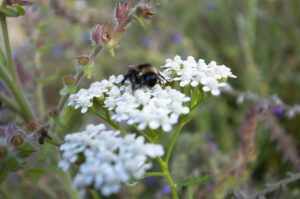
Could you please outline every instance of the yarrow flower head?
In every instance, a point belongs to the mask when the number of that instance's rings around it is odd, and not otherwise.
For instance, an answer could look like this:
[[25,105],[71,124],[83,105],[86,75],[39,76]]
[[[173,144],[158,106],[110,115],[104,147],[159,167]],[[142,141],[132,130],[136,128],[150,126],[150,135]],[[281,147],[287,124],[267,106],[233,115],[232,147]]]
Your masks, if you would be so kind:
[[89,124],[84,132],[79,132],[67,135],[65,138],[65,142],[60,148],[63,153],[62,159],[59,163],[59,165],[63,170],[67,170],[72,165],[77,163],[79,166],[78,170],[73,180],[72,187],[78,189],[80,194],[84,195],[87,187],[93,187],[97,190],[100,190],[103,195],[106,196],[116,193],[120,190],[122,183],[128,182],[131,178],[140,179],[142,178],[146,170],[151,168],[151,164],[148,160],[148,158],[153,158],[164,155],[164,151],[162,145],[145,143],[142,136],[137,137],[133,134],[129,134],[122,137],[118,131],[107,130],[104,124],[95,125]]
[[226,85],[226,81],[228,77],[237,78],[232,73],[230,69],[224,65],[219,65],[214,61],[212,61],[207,65],[203,59],[199,59],[197,63],[193,56],[188,56],[186,60],[182,60],[180,56],[175,56],[174,59],[167,59],[165,65],[160,67],[165,69],[161,72],[169,82],[176,81],[180,81],[179,85],[182,87],[185,87],[189,85],[193,87],[197,87],[200,85],[204,92],[211,92],[211,94],[216,96],[220,94],[220,88]]
[[81,107],[81,112],[85,113],[89,107],[93,106],[93,98],[96,97],[104,96],[104,107],[113,113],[110,118],[119,122],[124,121],[131,125],[136,124],[140,130],[144,130],[147,126],[153,129],[157,129],[161,127],[166,133],[172,129],[172,125],[177,123],[180,115],[189,113],[189,108],[184,106],[184,103],[189,101],[191,99],[175,89],[168,86],[164,88],[157,84],[152,88],[144,87],[137,90],[133,93],[128,81],[123,85],[119,85],[124,76],[111,76],[109,80],[103,80],[100,82],[94,82],[89,89],[82,89],[77,93],[70,96],[69,105],[73,106],[75,109]]
[[115,76],[114,75],[109,78],[109,80],[103,80],[100,82],[96,82],[92,83],[89,89],[80,89],[77,93],[70,96],[68,106],[72,106],[76,109],[81,108],[81,113],[86,113],[88,109],[88,108],[93,106],[93,101],[92,103],[93,98],[97,98],[100,97],[106,93],[113,85],[118,84],[124,79],[123,75]]

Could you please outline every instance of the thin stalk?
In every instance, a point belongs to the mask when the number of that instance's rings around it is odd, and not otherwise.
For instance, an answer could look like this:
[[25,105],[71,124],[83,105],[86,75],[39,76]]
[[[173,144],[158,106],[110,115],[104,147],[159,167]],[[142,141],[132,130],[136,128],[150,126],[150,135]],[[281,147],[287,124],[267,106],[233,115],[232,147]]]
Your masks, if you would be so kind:
[[[0,20],[3,38],[5,48],[6,56],[8,63],[8,67],[12,76],[12,83],[11,81],[12,86],[8,86],[14,96],[20,107],[24,112],[25,117],[26,116],[25,120],[28,121],[33,121],[35,120],[35,116],[26,98],[25,97],[20,85],[18,77],[13,62],[9,40],[8,31],[7,29],[6,16],[2,14],[0,14]],[[10,84],[11,83],[5,82],[6,84]]]
[[177,138],[177,137],[185,123],[185,121],[188,117],[189,116],[188,114],[184,116],[180,122],[178,127],[177,128],[173,137],[171,143],[167,152],[167,154],[165,160],[166,165],[168,165],[169,160],[171,155],[172,150]]
[[6,105],[18,114],[23,117],[25,116],[23,114],[19,107],[12,102],[11,99],[6,96],[2,93],[0,93],[0,101],[4,102]]
[[92,196],[93,199],[101,199],[101,196],[100,195],[96,190],[92,189],[91,188],[90,192]]
[[163,158],[158,157],[156,158],[159,163],[161,167],[165,177],[170,187],[172,194],[173,199],[177,199],[179,198],[177,192],[176,188],[176,184],[174,183],[168,168],[168,163],[165,162],[161,159]]
[[14,81],[18,80],[17,73],[16,75],[16,70],[15,70],[12,58],[11,50],[9,41],[9,37],[8,33],[7,28],[6,16],[4,14],[0,14],[0,20],[2,31],[3,38],[5,49],[6,57],[8,62],[8,66],[11,74],[12,74],[12,78]]
[[152,138],[153,137],[151,137],[148,135],[143,131],[138,129],[136,125],[133,125],[134,128],[145,137],[151,142],[153,143],[154,142]]
[[110,120],[106,118],[102,115],[97,112],[93,106],[90,110],[96,115],[106,122],[117,130],[118,130],[124,135],[128,134],[127,133],[127,132],[122,129],[119,125]]
[[70,174],[67,172],[62,171],[60,177],[61,175],[61,177],[63,180],[65,184],[65,186],[68,192],[69,196],[70,199],[81,199],[76,190],[72,188],[72,184]]
[[[104,48],[101,46],[95,46],[92,50],[89,56],[90,64],[92,64],[98,54]],[[69,93],[60,98],[57,108],[58,112],[60,113],[64,107],[65,104],[70,95]],[[80,81],[84,76],[84,72],[81,68],[80,70],[78,70],[74,77],[75,81],[74,83],[78,88],[78,84],[80,83]]]
[[[30,114],[31,112],[28,106],[26,106],[22,100],[24,97],[18,90],[13,83],[3,65],[0,65],[0,76],[4,82],[8,89],[15,98],[18,103],[20,107],[23,112],[23,113],[21,116],[27,121],[33,121],[34,116]],[[26,107],[28,108],[25,108]]]
[[143,177],[144,178],[152,176],[165,176],[165,174],[161,172],[147,172],[149,173],[145,173]]
[[[44,118],[45,114],[45,106],[43,94],[43,86],[39,78],[37,81],[37,91],[36,96],[37,94],[37,99],[39,107],[39,114],[40,118]],[[35,64],[37,69],[40,70],[41,66],[40,61],[40,52],[36,52],[35,59]]]

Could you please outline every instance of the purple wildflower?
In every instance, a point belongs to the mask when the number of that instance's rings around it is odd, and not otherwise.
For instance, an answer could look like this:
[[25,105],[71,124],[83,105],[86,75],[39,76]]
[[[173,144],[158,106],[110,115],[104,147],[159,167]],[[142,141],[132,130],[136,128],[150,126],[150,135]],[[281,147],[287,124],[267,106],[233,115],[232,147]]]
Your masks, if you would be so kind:
[[154,186],[156,184],[156,180],[155,177],[151,176],[144,179],[145,184],[147,184],[149,186]]
[[149,37],[143,37],[141,40],[141,45],[146,46],[144,47],[149,47],[150,45],[151,40],[150,39]]
[[54,56],[57,56],[61,54],[63,50],[63,46],[58,44],[59,45],[55,45],[52,49],[52,52]]
[[205,6],[206,10],[211,11],[215,9],[216,8],[216,4],[212,1],[207,1],[205,4]]
[[182,41],[182,36],[179,34],[174,34],[172,39],[173,41],[173,43],[178,44],[180,44]]
[[161,192],[164,196],[165,195],[171,194],[171,189],[169,185],[170,184],[165,183],[167,184],[163,184],[165,185],[161,188]]
[[283,109],[280,107],[275,107],[273,110],[273,114],[277,116],[281,116],[283,113]]

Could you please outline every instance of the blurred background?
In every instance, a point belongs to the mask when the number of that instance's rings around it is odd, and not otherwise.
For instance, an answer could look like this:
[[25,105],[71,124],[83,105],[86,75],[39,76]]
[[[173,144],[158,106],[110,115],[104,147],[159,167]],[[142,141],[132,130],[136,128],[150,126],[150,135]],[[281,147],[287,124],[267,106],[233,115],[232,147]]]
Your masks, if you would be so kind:
[[[197,108],[194,119],[183,130],[178,139],[171,161],[171,171],[177,181],[206,174],[210,175],[210,179],[201,184],[182,189],[180,198],[230,198],[247,196],[266,188],[266,184],[271,184],[287,177],[288,173],[300,172],[299,150],[300,146],[300,119],[290,106],[300,102],[300,0],[294,0],[175,0],[169,1],[159,0],[152,3],[156,14],[143,26],[135,20],[127,29],[113,58],[107,51],[100,54],[95,61],[93,78],[82,81],[81,86],[87,88],[92,81],[104,79],[113,74],[123,74],[129,64],[144,63],[151,63],[157,67],[164,65],[166,59],[179,55],[184,59],[189,55],[209,61],[214,60],[229,67],[238,78],[228,81],[236,92],[225,92],[219,97],[212,97]],[[44,93],[46,110],[58,103],[60,89],[63,87],[62,76],[75,73],[74,59],[79,55],[88,54],[91,48],[89,33],[94,24],[108,24],[113,18],[113,11],[116,1],[106,0],[36,0],[34,6],[27,6],[27,14],[22,17],[9,19],[8,23],[14,58],[23,85],[34,106],[38,109],[37,99],[34,94],[37,90],[36,81],[40,78],[44,83],[42,89]],[[16,176],[10,176],[9,180],[0,185],[0,199],[39,198],[68,198],[54,174],[48,174],[41,177],[36,183]],[[159,177],[149,177],[134,187],[124,188],[121,193],[110,198],[171,198],[168,185]],[[67,133],[84,129],[86,123],[101,122],[92,116],[83,115],[76,110],[67,128],[62,131]],[[300,180],[290,184],[285,188],[267,194],[266,198],[284,198],[295,199],[300,198]],[[163,142],[168,145],[171,137],[168,133],[164,135]],[[282,106],[277,103],[280,98],[287,106]],[[247,96],[254,96],[258,98],[248,100]],[[1,118],[6,118],[2,109]],[[93,198],[91,193],[86,198]],[[153,170],[160,168],[155,165]],[[46,164],[40,163],[40,167]]]

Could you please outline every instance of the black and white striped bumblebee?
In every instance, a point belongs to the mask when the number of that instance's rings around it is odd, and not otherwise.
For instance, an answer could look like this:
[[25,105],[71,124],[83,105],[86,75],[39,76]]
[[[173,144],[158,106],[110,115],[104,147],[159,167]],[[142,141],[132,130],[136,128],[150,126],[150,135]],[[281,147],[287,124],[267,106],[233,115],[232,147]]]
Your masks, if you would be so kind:
[[127,79],[130,81],[132,90],[133,92],[137,89],[141,88],[142,86],[146,86],[150,88],[151,88],[157,84],[157,83],[161,84],[166,80],[155,67],[150,64],[140,64],[138,65],[132,65],[128,66],[128,68],[127,72],[124,76],[124,78],[121,83],[122,85]]

